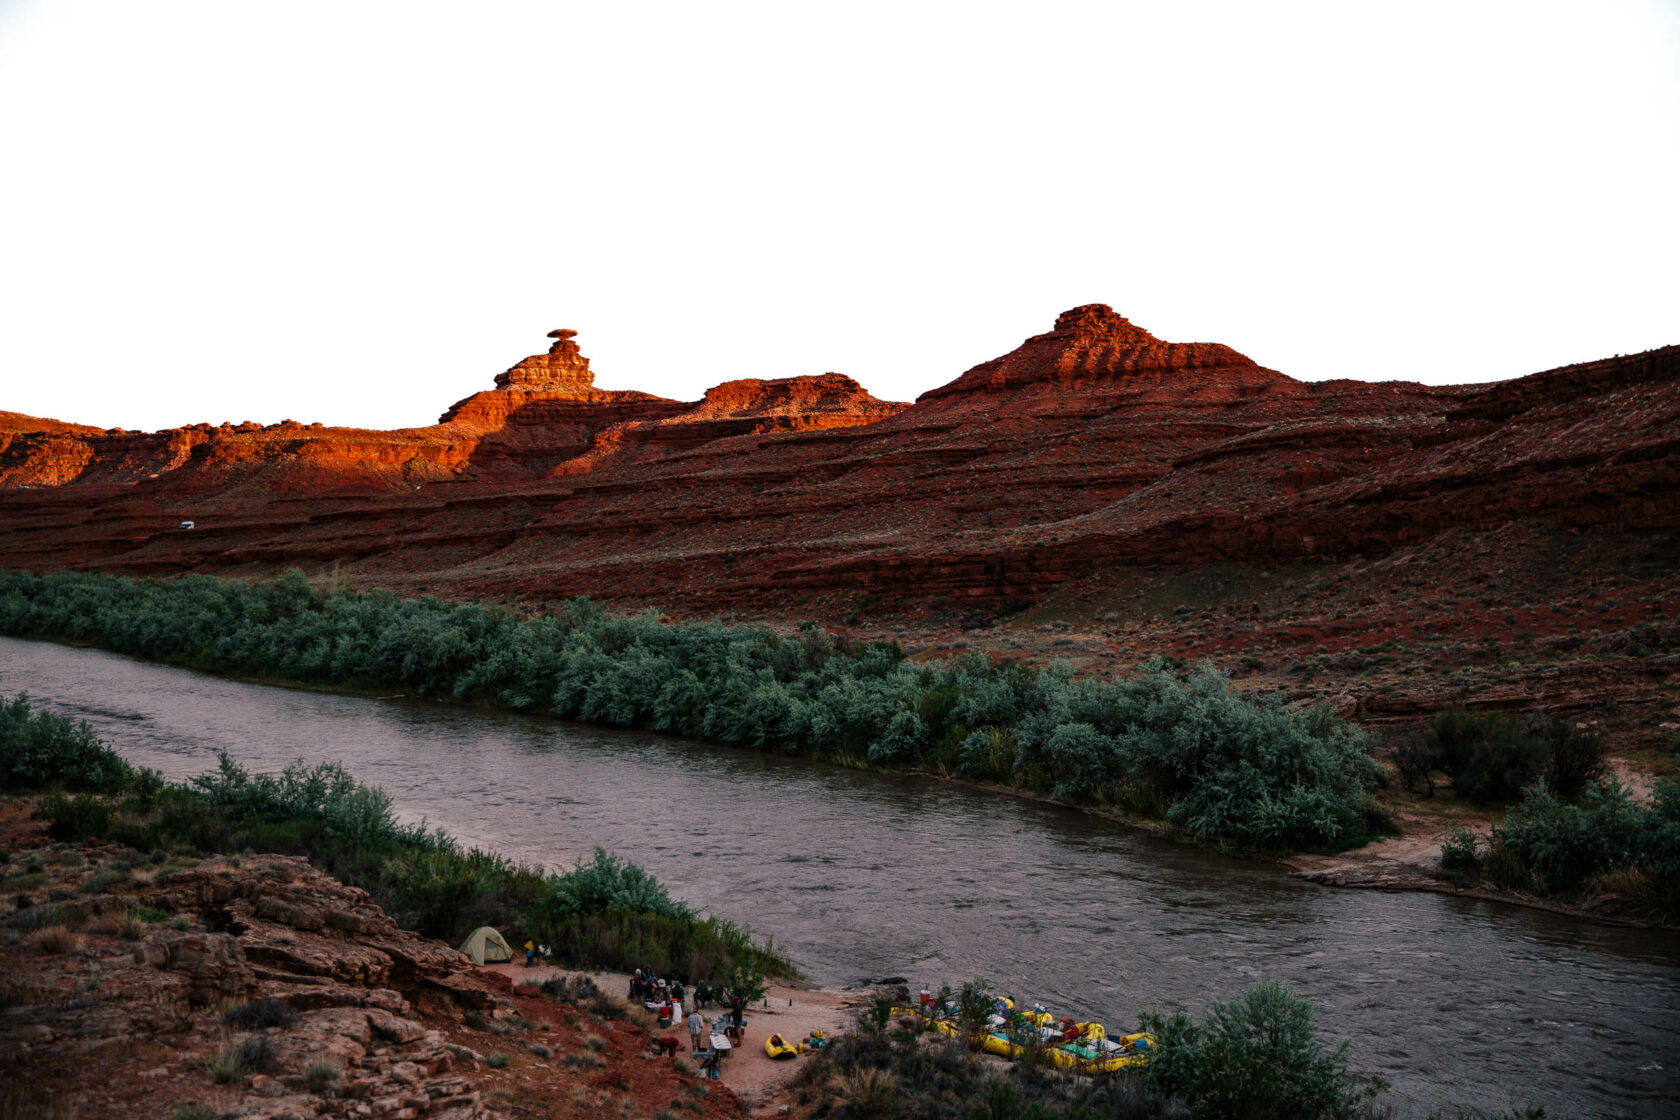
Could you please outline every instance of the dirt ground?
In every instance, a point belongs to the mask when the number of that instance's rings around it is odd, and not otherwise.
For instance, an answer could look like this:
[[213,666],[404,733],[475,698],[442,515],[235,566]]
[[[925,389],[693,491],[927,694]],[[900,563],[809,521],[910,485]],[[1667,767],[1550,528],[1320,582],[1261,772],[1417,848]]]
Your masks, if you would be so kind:
[[[777,1115],[780,1088],[801,1067],[802,1059],[774,1060],[764,1051],[764,1043],[770,1034],[779,1034],[792,1043],[806,1040],[814,1028],[832,1037],[853,1028],[859,1008],[867,1004],[874,993],[857,990],[817,989],[770,985],[765,996],[748,1010],[745,1045],[722,1063],[722,1081],[741,1098],[755,1115]],[[629,975],[611,972],[580,972],[541,965],[528,969],[521,963],[486,967],[510,977],[515,985],[557,977],[586,975],[607,993],[622,997],[629,991]],[[688,1044],[686,1027],[673,1027],[669,1032],[683,1040],[680,1055],[686,1057]],[[715,1006],[702,1012],[710,1022],[723,1012]]]

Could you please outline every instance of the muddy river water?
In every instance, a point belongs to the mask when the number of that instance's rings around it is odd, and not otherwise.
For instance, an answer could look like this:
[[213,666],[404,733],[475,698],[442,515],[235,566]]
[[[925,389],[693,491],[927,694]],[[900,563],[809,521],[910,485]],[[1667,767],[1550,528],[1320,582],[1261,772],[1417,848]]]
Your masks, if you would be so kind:
[[821,985],[896,974],[930,985],[983,976],[1019,998],[1128,1029],[1145,1007],[1200,1009],[1261,979],[1282,980],[1314,1003],[1326,1034],[1351,1039],[1353,1066],[1388,1079],[1395,1113],[1415,1117],[1446,1106],[1544,1105],[1553,1116],[1680,1116],[1680,936],[1605,927],[1511,907],[1431,894],[1332,890],[1292,879],[1275,868],[1172,845],[1078,812],[908,776],[880,775],[650,735],[412,701],[353,698],[236,683],[94,651],[0,638],[0,693],[30,692],[44,707],[88,721],[130,760],[180,779],[208,770],[222,748],[253,769],[277,769],[293,760],[334,760],[392,794],[400,813],[519,859],[562,867],[599,845],[647,866],[687,902],[771,936]]

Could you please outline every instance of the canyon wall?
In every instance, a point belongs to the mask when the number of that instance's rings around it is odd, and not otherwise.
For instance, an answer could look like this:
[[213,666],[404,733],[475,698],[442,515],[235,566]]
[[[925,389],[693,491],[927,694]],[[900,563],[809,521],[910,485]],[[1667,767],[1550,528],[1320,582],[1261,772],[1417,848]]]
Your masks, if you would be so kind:
[[248,424],[129,434],[0,412],[0,565],[41,569],[88,565],[136,573],[216,571],[245,575],[335,566],[361,583],[543,601],[579,594],[699,610],[748,605],[769,609],[834,595],[989,603],[1038,596],[1069,580],[1111,568],[1227,561],[1278,563],[1383,553],[1446,531],[1537,519],[1592,533],[1664,532],[1680,522],[1680,346],[1495,383],[1441,388],[1406,382],[1298,382],[1218,343],[1165,343],[1100,304],[1065,311],[1050,330],[907,404],[878,401],[843,375],[725,382],[696,403],[598,389],[571,330],[446,411],[436,426],[388,431]]

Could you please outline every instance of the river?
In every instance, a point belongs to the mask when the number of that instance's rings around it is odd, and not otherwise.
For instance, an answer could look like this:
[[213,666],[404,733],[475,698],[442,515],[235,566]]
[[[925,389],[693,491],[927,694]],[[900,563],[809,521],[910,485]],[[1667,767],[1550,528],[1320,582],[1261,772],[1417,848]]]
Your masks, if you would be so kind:
[[835,985],[890,974],[933,985],[980,977],[1028,1002],[1129,1029],[1143,1008],[1200,1009],[1261,979],[1279,979],[1313,1002],[1328,1036],[1352,1039],[1352,1065],[1393,1083],[1389,1100],[1402,1117],[1459,1104],[1487,1109],[1539,1103],[1556,1116],[1680,1116],[1680,940],[1672,933],[1605,927],[1507,906],[1432,894],[1336,890],[1303,883],[1271,867],[1177,846],[1071,810],[910,776],[878,774],[646,734],[409,700],[377,700],[243,684],[91,650],[0,638],[0,693],[30,692],[44,708],[86,720],[130,761],[181,779],[210,769],[223,748],[253,770],[331,759],[389,792],[405,820],[423,818],[461,839],[524,860],[562,867],[599,845],[646,866],[689,903],[772,936],[817,983]]

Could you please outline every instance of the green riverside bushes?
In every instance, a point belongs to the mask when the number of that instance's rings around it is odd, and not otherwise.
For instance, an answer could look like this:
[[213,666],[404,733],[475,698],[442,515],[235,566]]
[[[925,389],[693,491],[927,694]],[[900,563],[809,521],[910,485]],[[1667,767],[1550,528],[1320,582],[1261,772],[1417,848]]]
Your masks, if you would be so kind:
[[1194,1115],[1242,1117],[1252,1120],[1283,1120],[1345,1117],[1366,1111],[1368,1102],[1384,1087],[1380,1082],[1366,1083],[1348,1072],[1348,1043],[1329,1051],[1318,1037],[1311,1005],[1277,982],[1261,982],[1230,1003],[1217,1003],[1198,1021],[1181,1012],[1170,1016],[1145,1014],[1141,1026],[1157,1038],[1159,1053],[1147,1068],[1150,1083],[1162,1094],[1185,1099]]
[[1479,714],[1461,707],[1441,711],[1421,739],[1401,742],[1393,758],[1410,789],[1422,780],[1434,796],[1433,771],[1449,774],[1456,792],[1478,804],[1509,802],[1539,778],[1544,778],[1553,792],[1573,800],[1605,775],[1607,743],[1596,729],[1576,727],[1560,719],[1531,717],[1521,720],[1507,712]]
[[8,701],[0,697],[0,790],[39,788],[55,783],[70,791],[110,792],[126,787],[134,776],[133,768],[115,752],[102,745],[86,721],[76,723],[48,712],[34,712],[26,695],[20,694]]
[[[306,856],[342,881],[364,888],[399,925],[457,944],[473,927],[488,924],[516,931],[515,944],[531,937],[553,947],[559,960],[578,967],[625,969],[647,966],[675,976],[797,975],[771,945],[756,945],[746,930],[719,919],[698,915],[640,867],[597,849],[591,861],[563,874],[550,874],[477,849],[464,850],[445,833],[395,821],[388,794],[359,782],[336,763],[294,764],[278,774],[251,774],[224,753],[217,770],[182,784],[163,784],[152,771],[130,771],[126,787],[104,782],[102,794],[49,792],[38,810],[55,839],[111,839],[141,851],[236,852],[249,850]],[[70,773],[83,774],[115,755],[83,726],[58,758]],[[0,766],[13,773],[32,748],[32,738],[0,738]],[[38,719],[22,697],[1,705],[23,727]],[[14,788],[38,789],[55,781],[16,782]]]
[[252,586],[198,575],[161,583],[93,573],[0,573],[0,633],[92,643],[132,655],[260,679],[412,693],[808,755],[852,765],[925,768],[1042,791],[1061,799],[1168,817],[1199,836],[1259,848],[1338,848],[1358,844],[1386,825],[1368,795],[1380,775],[1363,733],[1323,711],[1297,712],[1275,697],[1250,698],[1230,691],[1224,676],[1207,665],[1188,673],[1156,660],[1125,679],[1076,678],[1064,663],[1041,670],[971,654],[948,661],[911,663],[891,644],[847,646],[810,624],[795,634],[718,622],[667,624],[654,612],[616,617],[586,598],[530,618],[483,605],[371,592],[321,592],[295,571]]
[[1680,923],[1680,779],[1668,778],[1656,783],[1650,804],[1639,804],[1619,781],[1613,778],[1589,785],[1573,803],[1558,796],[1543,781],[1526,791],[1521,802],[1494,828],[1485,846],[1467,832],[1454,835],[1443,849],[1442,869],[1458,881],[1486,878],[1503,887],[1544,896],[1557,896],[1589,906],[1667,924]]

